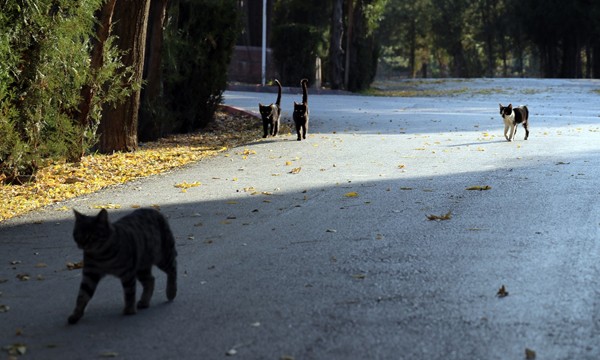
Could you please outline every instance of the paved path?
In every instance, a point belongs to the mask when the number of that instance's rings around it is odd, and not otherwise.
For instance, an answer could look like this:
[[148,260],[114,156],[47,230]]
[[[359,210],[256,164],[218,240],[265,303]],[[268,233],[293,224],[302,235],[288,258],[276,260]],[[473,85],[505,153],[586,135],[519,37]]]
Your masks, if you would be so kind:
[[[297,142],[292,134],[255,142],[171,173],[145,179],[77,199],[0,224],[0,304],[11,308],[0,315],[0,346],[22,343],[28,348],[24,359],[92,359],[110,355],[125,359],[365,359],[522,359],[529,348],[541,359],[596,359],[600,357],[599,289],[600,263],[599,147],[600,143],[599,81],[495,80],[427,82],[418,86],[441,92],[439,97],[393,98],[310,94],[311,124],[308,141]],[[165,303],[165,276],[157,270],[157,288],[151,308],[131,317],[121,316],[122,294],[118,280],[107,278],[101,284],[83,319],[76,326],[66,326],[80,282],[80,270],[68,271],[65,264],[82,258],[71,237],[72,213],[55,210],[65,206],[92,214],[94,205],[119,204],[122,209],[110,211],[114,219],[135,205],[159,205],[175,232],[179,254],[180,292],[173,303]],[[514,143],[504,141],[497,103],[527,104],[531,111],[531,136],[526,142],[521,127]],[[255,112],[258,102],[273,102],[273,93],[227,92],[225,103]],[[283,94],[284,121],[291,119],[292,101],[301,99],[299,94]],[[185,181],[203,184],[184,193],[173,185]],[[451,216],[447,221],[428,221],[427,215]],[[509,295],[501,299],[495,295],[503,284]],[[489,186],[490,190],[468,191],[470,186]],[[18,281],[18,274],[29,274],[30,281]]]

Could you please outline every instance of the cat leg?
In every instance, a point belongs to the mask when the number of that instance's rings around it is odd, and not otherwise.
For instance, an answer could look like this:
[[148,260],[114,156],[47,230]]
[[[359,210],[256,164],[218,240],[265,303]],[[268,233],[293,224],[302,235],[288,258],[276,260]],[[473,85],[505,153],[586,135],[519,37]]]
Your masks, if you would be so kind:
[[124,292],[125,303],[124,314],[127,315],[131,315],[136,313],[136,308],[135,304],[136,296],[136,279],[135,274],[131,274],[131,275],[121,278],[122,285]]
[[150,267],[149,269],[139,270],[137,273],[137,278],[140,282],[142,284],[143,290],[141,297],[137,304],[137,308],[140,309],[148,308],[150,304],[150,301],[154,291],[155,282],[155,278],[152,274],[152,270]]
[[274,122],[273,131],[272,135],[275,136],[277,136],[279,128],[279,120],[278,120]]
[[166,294],[169,301],[173,300],[176,296],[177,290],[177,271],[176,260],[174,259],[167,265],[158,265],[159,268],[167,274],[167,281]]
[[69,324],[74,324],[78,322],[83,315],[86,307],[89,301],[94,294],[102,275],[97,274],[84,271],[82,275],[83,277],[80,285],[80,289],[78,295],[75,308],[72,314],[69,316],[68,321]]
[[303,127],[303,139],[306,139],[306,135],[308,130],[308,121]]
[[527,140],[529,135],[528,123],[526,122],[524,122],[523,125],[524,128],[526,133],[525,136],[524,140]]
[[265,121],[263,121],[263,138],[266,138],[268,135],[268,126],[269,126],[267,122]]
[[300,125],[296,125],[297,139],[297,141],[301,141],[302,140],[301,135],[301,130],[302,126]]
[[511,141],[510,140],[508,136],[509,125],[505,123],[504,131],[504,135],[507,141]]

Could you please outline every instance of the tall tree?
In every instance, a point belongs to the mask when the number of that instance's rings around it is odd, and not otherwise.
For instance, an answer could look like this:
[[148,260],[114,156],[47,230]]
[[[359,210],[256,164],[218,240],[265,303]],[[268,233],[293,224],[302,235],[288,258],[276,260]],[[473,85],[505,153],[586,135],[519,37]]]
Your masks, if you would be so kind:
[[343,87],[344,77],[343,78],[344,70],[344,52],[342,44],[343,38],[343,0],[334,0],[333,5],[331,31],[331,38],[329,52],[330,82],[332,89],[339,89]]
[[[116,0],[107,0],[100,9],[96,11],[95,17],[98,20],[96,24],[96,35],[92,40],[92,46],[90,64],[91,77],[97,78],[100,71],[104,64],[104,51],[106,42],[109,36]],[[97,82],[93,80],[81,88],[81,101],[78,108],[79,112],[77,116],[80,125],[83,130],[90,126],[90,112],[92,108],[93,98],[97,90],[91,85]],[[81,145],[81,150],[77,156],[67,160],[73,162],[78,161],[85,148],[83,145],[84,137],[82,133],[78,141]]]
[[116,151],[133,151],[138,147],[137,136],[137,125],[140,102],[140,92],[144,62],[146,38],[150,0],[121,0],[116,3],[114,14],[113,34],[117,36],[117,45],[124,53],[122,61],[125,66],[131,67],[133,72],[131,77],[123,78],[122,81],[133,87],[134,91],[127,98],[124,102],[114,107],[110,106],[105,107],[98,131],[100,135],[99,152],[110,153]]
[[155,140],[162,135],[163,112],[159,110],[160,106],[155,106],[161,96],[162,80],[162,63],[163,31],[166,19],[168,0],[155,0],[151,2],[149,16],[147,38],[146,56],[144,66],[144,78],[146,83],[141,93],[141,104],[142,108],[139,115],[138,131],[139,139],[143,141]]

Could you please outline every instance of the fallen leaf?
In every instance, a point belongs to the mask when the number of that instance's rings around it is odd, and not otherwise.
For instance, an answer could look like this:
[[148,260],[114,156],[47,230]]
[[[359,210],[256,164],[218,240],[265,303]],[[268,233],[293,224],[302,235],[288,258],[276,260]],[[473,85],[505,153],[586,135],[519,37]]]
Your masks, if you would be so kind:
[[327,229],[326,232],[332,233],[336,233],[338,231],[334,229]]
[[366,278],[366,274],[362,273],[358,273],[351,276],[355,279],[357,279],[361,280]]
[[26,273],[21,273],[23,274],[18,274],[17,273],[16,278],[22,281],[28,281],[30,279],[30,275]]
[[100,354],[100,357],[107,358],[113,358],[118,357],[118,353],[116,352],[107,351]]
[[468,190],[475,190],[479,191],[490,190],[491,188],[491,186],[486,185],[484,186],[472,186],[465,189]]
[[502,285],[500,289],[498,291],[496,295],[501,298],[508,296],[509,294],[504,285]]
[[67,262],[66,265],[68,270],[74,270],[83,268],[83,261],[78,261],[80,262],[74,262],[76,263],[71,262]]
[[179,188],[185,190],[193,187],[197,187],[201,185],[201,183],[197,181],[190,183],[189,183],[185,181],[174,185],[174,187]]
[[427,215],[428,220],[433,221],[442,221],[449,220],[452,218],[452,214],[450,210],[448,213],[441,215],[432,215],[434,214]]
[[47,264],[43,263],[39,262],[41,263],[38,263],[34,266],[37,268],[43,268],[47,267]]
[[353,197],[357,197],[360,195],[356,192],[347,192],[349,193],[345,193],[344,196],[347,197],[351,198]]
[[237,350],[235,349],[231,349],[227,351],[226,354],[228,356],[233,356],[237,354]]
[[110,203],[106,204],[103,204],[93,205],[92,208],[97,209],[120,209],[121,207],[121,205],[119,204],[115,204]]
[[9,311],[10,309],[10,307],[8,305],[0,304],[0,313],[4,313]]
[[528,360],[532,360],[536,358],[536,352],[533,350],[526,348],[525,351],[525,358]]
[[401,164],[397,166],[399,170],[400,169],[404,169],[405,167],[405,165],[403,164]]
[[11,355],[15,356],[19,355],[23,355],[25,354],[27,350],[27,346],[25,344],[19,343],[16,343],[3,347],[4,351],[5,350]]
[[296,167],[298,168],[294,168],[288,173],[293,174],[297,174],[301,171],[301,167]]

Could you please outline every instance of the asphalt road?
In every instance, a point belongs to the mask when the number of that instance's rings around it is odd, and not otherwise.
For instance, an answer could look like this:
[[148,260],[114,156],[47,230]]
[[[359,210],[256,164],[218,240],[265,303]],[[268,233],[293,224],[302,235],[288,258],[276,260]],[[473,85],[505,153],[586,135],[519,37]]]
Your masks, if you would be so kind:
[[[102,191],[0,223],[0,304],[10,308],[0,314],[0,346],[23,344],[27,353],[21,359],[226,359],[524,359],[528,348],[540,359],[600,359],[600,202],[600,151],[600,82],[563,80],[499,80],[435,81],[416,84],[437,96],[401,98],[309,94],[311,120],[308,139],[299,143],[292,134],[255,142],[179,170]],[[71,237],[73,217],[70,211],[58,211],[64,206],[93,215],[94,205],[119,204],[122,209],[109,211],[114,220],[135,206],[158,206],[169,219],[177,240],[180,277],[178,297],[166,304],[164,275],[156,268],[157,286],[151,307],[133,316],[122,316],[123,298],[119,281],[109,277],[102,282],[80,323],[68,327],[67,318],[73,308],[80,280],[80,270],[67,270],[66,263],[82,259]],[[531,134],[527,142],[521,127],[514,142],[504,141],[499,103],[527,104],[531,112]],[[258,102],[274,102],[273,93],[226,92],[225,103],[256,112]],[[291,121],[292,100],[300,101],[300,93],[283,95],[284,121]],[[203,183],[184,192],[173,186],[184,181]],[[496,296],[503,284],[509,296]],[[428,221],[430,214],[449,219]],[[16,278],[28,273],[28,282]],[[472,186],[488,190],[466,190]]]

